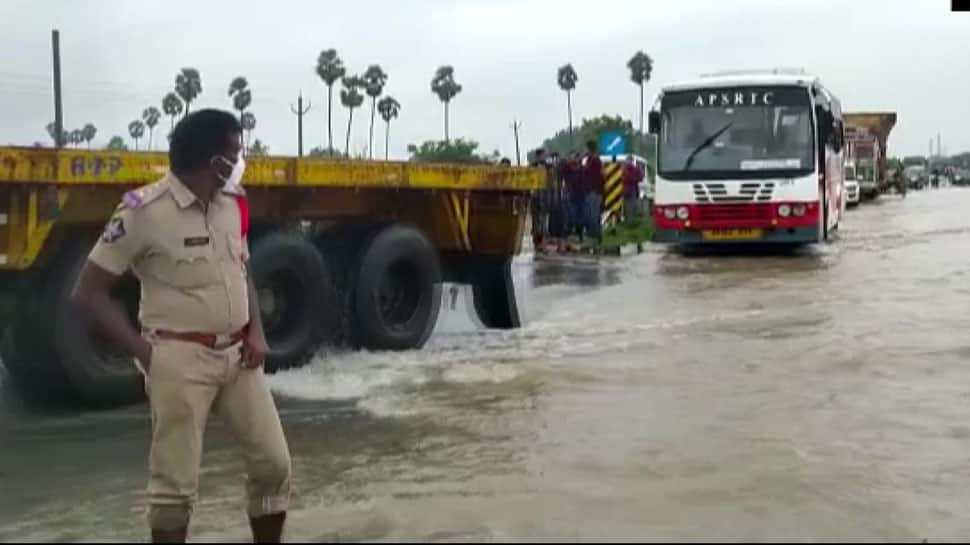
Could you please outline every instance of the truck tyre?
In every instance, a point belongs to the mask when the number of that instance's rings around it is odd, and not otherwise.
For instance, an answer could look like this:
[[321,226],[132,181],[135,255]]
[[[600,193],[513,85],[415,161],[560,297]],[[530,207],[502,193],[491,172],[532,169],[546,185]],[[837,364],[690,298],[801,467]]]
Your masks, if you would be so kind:
[[334,346],[357,348],[361,346],[356,320],[353,301],[361,252],[369,243],[372,237],[385,226],[380,223],[347,221],[331,226],[317,235],[314,242],[331,272],[337,298],[333,311],[336,323],[336,329],[332,342]]
[[485,327],[499,329],[510,329],[519,328],[521,324],[511,273],[511,258],[503,258],[489,263],[480,267],[473,282],[473,302],[477,317]]
[[258,295],[263,325],[269,348],[264,367],[268,373],[303,366],[314,357],[322,345],[330,341],[336,326],[334,309],[336,302],[335,288],[329,269],[315,246],[302,234],[290,232],[275,232],[261,237],[254,242],[251,253],[251,265],[254,284]]
[[413,227],[401,225],[390,225],[382,229],[367,240],[360,254],[352,302],[356,326],[361,346],[373,350],[404,350],[421,348],[432,333],[440,308],[441,269],[437,250],[421,231]]
[[76,398],[76,393],[67,380],[59,362],[50,358],[44,359],[38,353],[37,347],[42,345],[49,336],[39,336],[30,325],[35,323],[26,311],[26,307],[29,303],[26,297],[20,297],[18,312],[13,316],[0,341],[0,359],[7,372],[8,377],[20,396],[27,401],[36,402],[46,406],[55,405],[63,405]]
[[[142,377],[135,366],[133,358],[116,349],[99,335],[93,333],[90,323],[70,301],[71,291],[93,245],[91,241],[79,241],[69,245],[63,255],[53,263],[37,310],[38,324],[53,334],[53,340],[48,333],[44,346],[36,346],[32,349],[48,369],[54,369],[59,363],[65,377],[82,402],[98,406],[115,406],[133,403],[144,399],[144,385]],[[124,306],[133,325],[138,329],[137,316],[139,289],[137,281],[129,274],[121,278],[112,291],[112,298]]]

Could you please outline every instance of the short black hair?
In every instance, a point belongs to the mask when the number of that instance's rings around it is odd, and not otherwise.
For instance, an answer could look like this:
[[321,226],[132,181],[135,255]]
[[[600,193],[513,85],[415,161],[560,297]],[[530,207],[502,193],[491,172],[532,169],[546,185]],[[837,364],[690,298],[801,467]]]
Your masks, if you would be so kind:
[[223,110],[213,109],[203,109],[189,113],[177,124],[171,134],[169,150],[170,169],[176,174],[188,172],[208,163],[212,157],[222,152],[231,136],[242,133],[242,126],[234,114]]
[[586,142],[586,147],[589,152],[595,152],[597,149],[597,144],[594,140],[590,140]]

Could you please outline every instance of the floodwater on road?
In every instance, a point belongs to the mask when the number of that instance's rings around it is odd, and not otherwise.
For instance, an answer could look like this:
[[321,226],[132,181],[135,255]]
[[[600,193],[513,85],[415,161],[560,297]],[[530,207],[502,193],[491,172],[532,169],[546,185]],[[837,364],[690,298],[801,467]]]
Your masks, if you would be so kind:
[[[509,541],[518,539],[953,540],[970,537],[970,335],[970,214],[970,192],[954,188],[887,197],[849,212],[835,242],[786,256],[681,256],[656,247],[639,256],[609,260],[519,258],[515,271],[525,327],[509,332],[478,330],[469,318],[463,292],[446,295],[440,325],[425,350],[407,353],[351,353],[323,355],[307,367],[271,376],[294,459],[295,493],[288,531],[289,540]],[[78,414],[50,414],[19,408],[9,391],[0,390],[0,540],[144,540],[143,508],[149,421],[144,407]],[[239,453],[216,419],[209,432],[193,540],[247,540]]]

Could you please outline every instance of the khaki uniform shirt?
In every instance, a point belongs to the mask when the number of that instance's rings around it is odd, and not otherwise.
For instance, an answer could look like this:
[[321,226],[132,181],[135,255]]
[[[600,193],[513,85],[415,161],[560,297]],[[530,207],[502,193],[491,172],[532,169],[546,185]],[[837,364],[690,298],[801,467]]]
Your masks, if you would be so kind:
[[141,283],[140,321],[145,329],[220,334],[234,333],[249,323],[249,309],[246,264],[248,260],[247,244],[241,232],[241,213],[235,197],[243,192],[241,188],[224,188],[209,205],[208,210],[174,174],[170,173],[160,181],[127,193],[89,256],[90,260],[107,271],[119,275],[130,269]]

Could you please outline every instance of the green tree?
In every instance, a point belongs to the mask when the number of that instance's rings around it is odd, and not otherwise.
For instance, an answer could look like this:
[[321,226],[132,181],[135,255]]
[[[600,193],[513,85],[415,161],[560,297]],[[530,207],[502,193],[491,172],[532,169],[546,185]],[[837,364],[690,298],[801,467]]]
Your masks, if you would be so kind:
[[578,80],[578,76],[575,70],[571,64],[567,63],[558,69],[557,74],[557,82],[560,88],[567,93],[567,109],[569,136],[571,140],[573,131],[571,100],[571,93],[576,87]]
[[382,93],[388,79],[388,75],[382,70],[380,66],[375,64],[368,67],[363,76],[364,87],[367,95],[371,97],[372,101],[372,107],[369,134],[368,154],[370,159],[373,159],[373,139],[375,116],[377,108],[377,99]]
[[397,100],[390,96],[386,96],[377,104],[377,108],[386,124],[385,143],[385,160],[388,160],[389,156],[389,133],[391,120],[398,117],[400,109],[400,105]]
[[97,130],[94,124],[88,122],[82,129],[82,135],[83,139],[87,144],[87,148],[90,149],[91,143],[97,134]]
[[232,98],[234,108],[240,112],[240,123],[242,123],[243,114],[250,105],[252,100],[251,91],[248,85],[246,78],[240,76],[233,79],[230,84],[228,91],[228,96]]
[[336,82],[345,76],[346,69],[342,61],[334,49],[322,50],[317,61],[316,72],[328,89],[328,95],[327,100],[328,108],[327,113],[328,135],[328,148],[333,154],[332,115],[332,105],[333,87]]
[[62,147],[68,145],[70,142],[70,135],[68,131],[62,129],[61,133],[59,140],[56,135],[56,130],[55,123],[51,122],[45,127],[48,134],[55,146],[59,146]]
[[153,134],[155,126],[159,123],[162,114],[157,107],[151,106],[143,110],[142,118],[149,131],[149,141],[148,150],[153,150]]
[[489,156],[478,155],[476,152],[479,146],[478,142],[459,138],[453,141],[426,141],[418,145],[410,144],[407,148],[412,160],[422,162],[453,163],[486,164],[493,162]]
[[138,149],[138,142],[140,138],[144,135],[145,127],[144,123],[140,120],[134,120],[128,125],[129,134],[134,141],[134,145],[136,152]]
[[83,132],[79,129],[75,129],[69,132],[69,142],[74,145],[75,148],[79,146],[83,141]]
[[260,156],[264,156],[269,154],[269,148],[257,137],[253,142],[251,148],[249,146],[248,155]]
[[650,56],[641,51],[637,51],[634,55],[628,62],[627,67],[629,68],[631,81],[639,86],[640,112],[640,116],[639,133],[644,134],[644,86],[650,80],[652,72],[653,62]]
[[128,149],[123,138],[116,135],[111,137],[106,147],[107,150],[124,151]]
[[183,104],[178,95],[173,92],[170,92],[164,96],[162,102],[162,109],[165,114],[171,117],[170,131],[174,128],[175,118],[183,112]]
[[250,111],[242,114],[241,120],[241,124],[243,129],[246,133],[246,147],[249,147],[249,143],[251,136],[252,131],[256,128],[256,119],[254,114]]
[[438,68],[431,82],[431,91],[438,96],[444,106],[444,132],[445,142],[449,142],[449,107],[450,101],[462,91],[462,86],[455,81],[454,74],[454,70],[452,66],[446,65]]
[[598,141],[600,135],[606,131],[617,132],[624,136],[628,145],[627,151],[642,156],[652,164],[654,155],[654,142],[651,135],[641,135],[635,129],[632,122],[619,116],[602,115],[591,119],[583,119],[581,125],[575,130],[580,140],[574,145],[568,129],[563,129],[543,142],[543,148],[550,152],[556,152],[563,156],[575,151],[582,151],[585,141]]
[[340,94],[341,102],[349,111],[347,132],[346,133],[345,155],[349,156],[349,148],[354,108],[360,107],[363,103],[364,97],[358,90],[365,85],[362,79],[355,75],[342,78],[342,82],[343,88]]
[[175,83],[175,91],[184,103],[185,107],[183,116],[189,114],[191,102],[201,94],[202,90],[201,76],[199,71],[194,68],[183,68],[176,78]]
[[310,150],[307,156],[313,158],[346,158],[349,157],[342,152],[338,150],[326,149],[321,146],[316,146]]

